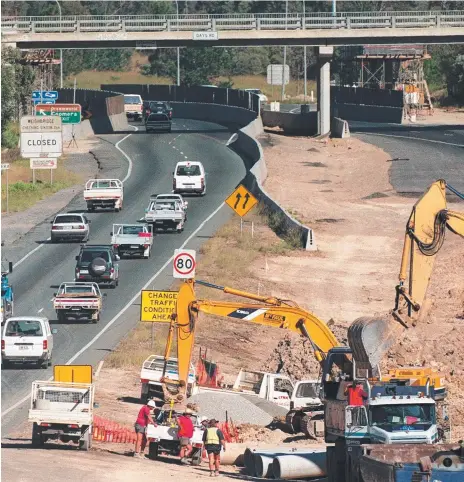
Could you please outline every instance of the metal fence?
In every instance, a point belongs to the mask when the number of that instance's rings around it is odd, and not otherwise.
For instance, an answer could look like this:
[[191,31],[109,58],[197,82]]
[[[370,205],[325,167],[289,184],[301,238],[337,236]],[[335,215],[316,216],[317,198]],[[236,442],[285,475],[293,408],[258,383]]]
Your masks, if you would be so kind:
[[259,96],[243,90],[220,88],[196,86],[157,85],[147,84],[105,84],[101,86],[102,91],[108,91],[126,94],[139,94],[145,100],[155,100],[176,102],[217,104],[235,107],[239,107],[259,113],[260,107]]
[[99,32],[202,31],[241,30],[279,30],[391,28],[464,27],[464,10],[455,10],[451,11],[433,11],[359,12],[315,13],[268,14],[186,15],[157,15],[95,16],[1,17],[2,34],[61,32],[65,33],[86,32]]
[[381,90],[364,88],[344,87],[331,87],[331,102],[333,105],[344,104],[366,105],[390,107],[403,107],[403,91]]

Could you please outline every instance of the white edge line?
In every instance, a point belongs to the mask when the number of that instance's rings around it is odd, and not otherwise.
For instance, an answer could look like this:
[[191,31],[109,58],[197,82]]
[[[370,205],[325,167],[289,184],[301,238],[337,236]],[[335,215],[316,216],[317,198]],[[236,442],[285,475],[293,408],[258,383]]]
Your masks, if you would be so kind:
[[[102,329],[99,333],[82,348],[70,359],[64,365],[69,365],[74,362],[77,358],[95,343],[118,319],[121,315],[127,311],[140,296],[140,292],[138,292]],[[179,249],[183,249],[187,244],[204,226],[223,206],[226,203],[222,202],[197,228],[185,241]],[[164,270],[173,260],[174,256],[171,256],[165,263],[142,288],[142,290],[146,289]],[[0,414],[2,418],[7,415],[12,411],[17,408],[30,399],[30,394],[20,400]],[[48,381],[53,380],[50,377]]]
[[45,308],[40,308],[42,309],[38,310],[38,313],[41,313],[44,309]]
[[381,136],[388,137],[401,138],[411,140],[425,141],[433,143],[449,145],[457,147],[460,147],[464,148],[464,144],[459,144],[436,140],[422,138],[410,136],[406,136],[387,134],[378,133],[362,132],[355,132],[352,134],[361,134],[368,135]]
[[[127,175],[123,180],[124,183],[130,176],[132,171],[132,162],[125,152],[120,149],[118,145],[133,134],[129,134],[115,144],[115,146],[125,157],[129,164]],[[42,243],[27,254],[13,265],[13,269],[17,267],[21,264],[33,254],[43,247],[47,243]],[[137,131],[139,131],[137,127],[130,125],[132,127]],[[50,242],[51,238],[50,237],[45,240]]]

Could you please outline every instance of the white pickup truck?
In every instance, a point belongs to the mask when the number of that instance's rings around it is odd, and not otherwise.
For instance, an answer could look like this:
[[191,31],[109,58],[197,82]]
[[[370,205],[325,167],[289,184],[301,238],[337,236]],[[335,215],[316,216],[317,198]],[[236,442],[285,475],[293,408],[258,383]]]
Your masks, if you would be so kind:
[[[178,428],[175,416],[183,413],[169,410],[160,410],[156,420],[157,426],[149,424],[147,427],[146,435],[149,442],[149,458],[153,459],[157,459],[161,451],[172,455],[179,455],[180,447],[178,436]],[[203,434],[204,430],[198,415],[192,413],[191,417],[194,427],[194,432],[191,439],[192,449],[190,456],[192,460],[192,465],[201,465],[203,446]]]
[[153,224],[153,229],[175,229],[178,233],[183,232],[186,215],[183,207],[179,201],[172,200],[160,201],[155,200],[150,202],[149,206],[146,210],[145,218],[145,222]]
[[123,254],[130,256],[137,255],[147,260],[150,256],[153,243],[153,229],[151,225],[145,224],[113,224],[113,229],[111,233],[111,243],[114,249],[122,259]]
[[50,439],[60,440],[65,443],[72,442],[79,445],[80,449],[87,450],[91,449],[94,399],[94,385],[90,383],[80,383],[45,381],[34,381],[32,385],[31,403],[28,416],[28,421],[33,423],[32,436],[32,445],[41,446]]
[[60,285],[58,291],[54,294],[53,305],[56,312],[58,321],[62,322],[70,318],[84,318],[89,319],[96,323],[99,321],[102,308],[102,295],[97,283],[93,282],[65,282]]
[[150,202],[153,201],[167,201],[165,200],[174,201],[179,201],[184,210],[185,214],[185,220],[187,220],[187,215],[188,201],[184,200],[182,196],[179,194],[170,193],[168,194],[154,194],[150,196]]
[[84,199],[86,202],[88,211],[90,212],[94,211],[96,207],[113,209],[117,212],[121,210],[123,205],[123,182],[117,179],[91,179],[86,182],[84,193]]
[[[143,363],[140,375],[141,383],[141,399],[145,404],[148,399],[153,398],[159,402],[164,402],[164,394],[161,381],[163,375],[164,361],[164,357],[157,355],[150,355]],[[165,376],[172,380],[178,380],[178,369],[177,358],[168,358]],[[198,389],[196,385],[196,373],[193,364],[191,364],[188,380],[187,391],[187,397],[197,393]]]

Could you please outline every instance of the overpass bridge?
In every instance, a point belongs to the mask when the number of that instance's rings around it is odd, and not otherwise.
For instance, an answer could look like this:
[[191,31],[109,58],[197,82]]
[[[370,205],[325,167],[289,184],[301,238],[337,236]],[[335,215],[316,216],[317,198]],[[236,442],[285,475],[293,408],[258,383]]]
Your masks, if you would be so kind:
[[318,79],[318,129],[320,134],[327,134],[330,130],[330,63],[334,46],[373,44],[403,44],[407,43],[444,44],[464,42],[464,10],[442,11],[354,12],[290,14],[168,15],[18,17],[1,17],[1,43],[14,44],[21,49],[61,48],[68,49],[129,48],[147,48],[207,46],[223,47],[267,45],[308,45],[317,47],[319,72]]
[[15,44],[22,49],[57,48],[126,48],[194,46],[210,45],[215,46],[289,45],[335,46],[342,45],[425,43],[430,44],[464,42],[464,10],[449,11],[397,12],[339,12],[334,16],[330,13],[284,14],[175,15],[107,16],[1,17],[2,43]]

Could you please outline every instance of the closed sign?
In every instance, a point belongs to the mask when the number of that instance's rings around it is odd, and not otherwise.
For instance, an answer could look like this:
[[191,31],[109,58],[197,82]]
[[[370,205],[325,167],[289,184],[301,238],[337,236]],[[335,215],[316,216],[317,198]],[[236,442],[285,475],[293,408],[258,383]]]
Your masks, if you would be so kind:
[[26,133],[21,133],[20,142],[21,156],[27,158],[34,158],[47,157],[56,158],[62,155],[62,132],[28,132]]

